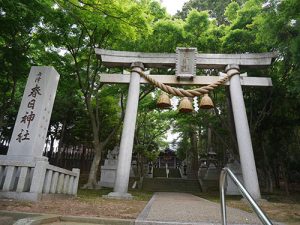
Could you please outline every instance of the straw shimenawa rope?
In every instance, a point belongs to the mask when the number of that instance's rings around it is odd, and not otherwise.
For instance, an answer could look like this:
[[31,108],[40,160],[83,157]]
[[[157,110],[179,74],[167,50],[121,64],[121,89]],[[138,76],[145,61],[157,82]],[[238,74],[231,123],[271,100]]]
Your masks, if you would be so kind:
[[193,97],[202,95],[207,94],[211,91],[213,90],[220,85],[224,83],[232,76],[241,73],[236,69],[232,69],[227,72],[226,76],[223,77],[219,80],[213,83],[199,88],[188,90],[180,89],[172,87],[168,85],[162,84],[164,83],[159,82],[148,75],[147,76],[144,72],[133,69],[132,68],[132,72],[135,72],[139,74],[149,82],[167,93],[175,96],[186,97]]

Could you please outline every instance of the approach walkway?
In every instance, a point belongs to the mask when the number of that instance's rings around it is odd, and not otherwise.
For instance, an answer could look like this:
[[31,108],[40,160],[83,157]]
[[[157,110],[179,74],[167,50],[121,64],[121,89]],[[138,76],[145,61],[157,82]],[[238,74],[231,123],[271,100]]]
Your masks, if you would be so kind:
[[[220,204],[209,201],[191,194],[185,193],[157,192],[154,195],[140,215],[138,217],[135,223],[137,225],[158,225],[162,224],[167,225],[215,225],[221,224]],[[227,207],[227,220],[228,224],[261,224],[256,215],[237,209]]]
[[[35,214],[17,213],[0,211],[0,225],[9,225],[18,220],[14,225],[31,225],[35,224],[56,225],[91,225],[96,224],[101,225],[221,225],[220,204],[196,196],[188,193],[162,192],[156,192],[136,220],[132,219],[103,218],[93,217],[71,216],[63,216],[47,214]],[[255,215],[238,209],[227,207],[228,225],[258,225],[262,224]],[[284,225],[281,223],[273,222],[274,225]],[[22,217],[24,219],[17,220]]]

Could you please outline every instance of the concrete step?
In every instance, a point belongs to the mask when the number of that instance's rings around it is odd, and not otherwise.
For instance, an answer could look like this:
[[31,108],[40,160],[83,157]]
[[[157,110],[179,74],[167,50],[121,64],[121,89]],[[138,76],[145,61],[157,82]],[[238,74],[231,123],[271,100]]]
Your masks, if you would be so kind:
[[[153,177],[167,177],[166,170],[166,168],[154,168],[153,171]],[[171,178],[181,178],[181,175],[179,169],[173,168],[169,168],[169,172],[168,177]]]
[[153,177],[166,177],[166,169],[164,168],[153,168]]
[[177,169],[171,168],[173,169],[169,169],[169,178],[181,178],[181,175],[179,169]]
[[145,178],[143,182],[143,190],[147,191],[158,192],[179,192],[192,193],[196,193],[201,192],[201,188],[199,183],[198,180],[189,180],[178,178]]
[[199,181],[203,191],[205,192],[210,191],[219,191],[219,180],[211,180],[199,179]]

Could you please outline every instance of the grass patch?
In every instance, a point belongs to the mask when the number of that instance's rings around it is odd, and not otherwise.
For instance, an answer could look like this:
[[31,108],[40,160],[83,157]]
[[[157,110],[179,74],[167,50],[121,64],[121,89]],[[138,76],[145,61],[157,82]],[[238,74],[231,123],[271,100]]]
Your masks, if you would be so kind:
[[[106,195],[113,191],[113,189],[111,188],[102,188],[100,189],[95,189],[97,190],[91,189],[79,189],[77,195],[78,198],[85,200],[91,200],[100,198],[104,198],[101,196]],[[129,190],[129,193],[133,195],[134,199],[134,200],[141,201],[149,201],[153,195],[153,192],[148,192],[140,190]]]
[[135,200],[144,201],[149,201],[153,195],[153,192],[149,192],[141,190],[137,190],[133,189],[128,191],[130,192],[129,193],[133,195]]
[[298,192],[291,193],[290,195],[286,195],[285,193],[281,191],[281,192],[278,191],[272,194],[263,194],[263,198],[269,201],[269,202],[280,203],[298,204],[300,203],[300,193]]
[[101,195],[106,195],[114,190],[111,188],[102,188],[100,189],[78,189],[78,191],[77,195],[79,198],[86,199],[91,199],[100,198],[103,196]]

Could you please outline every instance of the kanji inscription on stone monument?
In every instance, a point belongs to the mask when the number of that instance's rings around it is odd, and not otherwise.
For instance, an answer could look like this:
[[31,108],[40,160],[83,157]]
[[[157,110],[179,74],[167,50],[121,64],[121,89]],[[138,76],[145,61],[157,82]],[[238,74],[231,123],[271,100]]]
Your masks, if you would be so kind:
[[59,78],[59,75],[53,67],[32,67],[29,75],[25,89],[12,136],[7,155],[18,155],[40,157],[42,156],[43,149],[48,128],[58,82]]

